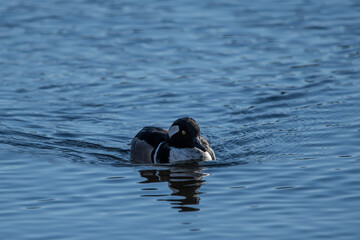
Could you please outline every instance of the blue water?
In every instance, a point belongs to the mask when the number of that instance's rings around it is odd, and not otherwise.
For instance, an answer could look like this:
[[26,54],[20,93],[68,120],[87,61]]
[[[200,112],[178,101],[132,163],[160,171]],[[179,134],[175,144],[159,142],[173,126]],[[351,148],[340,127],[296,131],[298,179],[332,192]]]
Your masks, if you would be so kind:
[[[275,0],[235,1],[125,1],[69,0],[27,1],[14,0],[0,2],[0,233],[1,239],[201,239],[359,239],[360,209],[360,4],[357,0],[279,1]],[[196,166],[143,166],[130,164],[129,145],[132,138],[143,126],[152,125],[168,128],[176,118],[189,115],[200,123],[202,134],[210,140],[217,156],[217,161]]]

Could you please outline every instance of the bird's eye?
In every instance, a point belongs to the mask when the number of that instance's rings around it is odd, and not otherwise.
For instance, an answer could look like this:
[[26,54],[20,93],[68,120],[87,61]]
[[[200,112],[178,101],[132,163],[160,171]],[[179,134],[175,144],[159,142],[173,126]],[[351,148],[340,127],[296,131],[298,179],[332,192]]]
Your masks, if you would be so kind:
[[186,131],[183,130],[182,133],[182,135],[186,135]]

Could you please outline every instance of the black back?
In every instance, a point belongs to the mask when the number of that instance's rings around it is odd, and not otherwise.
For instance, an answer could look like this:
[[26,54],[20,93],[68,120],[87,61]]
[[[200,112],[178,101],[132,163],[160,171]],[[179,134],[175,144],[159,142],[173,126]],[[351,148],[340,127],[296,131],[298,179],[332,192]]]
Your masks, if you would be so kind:
[[161,142],[169,140],[168,139],[167,130],[157,127],[144,127],[135,137],[139,138],[141,140],[145,140],[146,142],[154,147],[155,150]]

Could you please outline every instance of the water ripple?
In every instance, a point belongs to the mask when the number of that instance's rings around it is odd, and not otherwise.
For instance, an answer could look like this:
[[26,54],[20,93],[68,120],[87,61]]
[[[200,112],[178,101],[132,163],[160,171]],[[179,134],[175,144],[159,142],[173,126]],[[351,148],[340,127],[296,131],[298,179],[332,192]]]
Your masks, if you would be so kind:
[[[151,238],[172,239],[186,239],[190,238],[263,239],[270,235],[277,239],[359,239],[358,225],[359,175],[359,76],[359,5],[354,0],[342,1],[283,2],[275,1],[208,1],[204,2],[128,1],[63,1],[51,0],[40,3],[12,0],[0,4],[0,54],[1,83],[0,92],[0,180],[3,186],[0,190],[0,234],[5,239],[114,239],[122,236],[127,239]],[[175,119],[186,114],[199,122],[203,135],[210,139],[218,160],[197,165],[162,165],[152,166],[132,165],[129,160],[130,140],[143,126],[152,125],[168,128]]]

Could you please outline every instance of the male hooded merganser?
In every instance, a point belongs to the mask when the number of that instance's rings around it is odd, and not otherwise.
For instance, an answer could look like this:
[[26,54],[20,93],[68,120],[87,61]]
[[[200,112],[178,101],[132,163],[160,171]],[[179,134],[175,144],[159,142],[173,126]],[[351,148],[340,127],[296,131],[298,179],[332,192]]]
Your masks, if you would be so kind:
[[184,118],[177,119],[171,126],[168,131],[157,127],[145,127],[132,139],[130,152],[132,163],[171,163],[191,161],[210,161],[216,159],[215,154],[210,145],[208,140],[200,135],[200,129],[196,121],[189,117],[182,117]]

